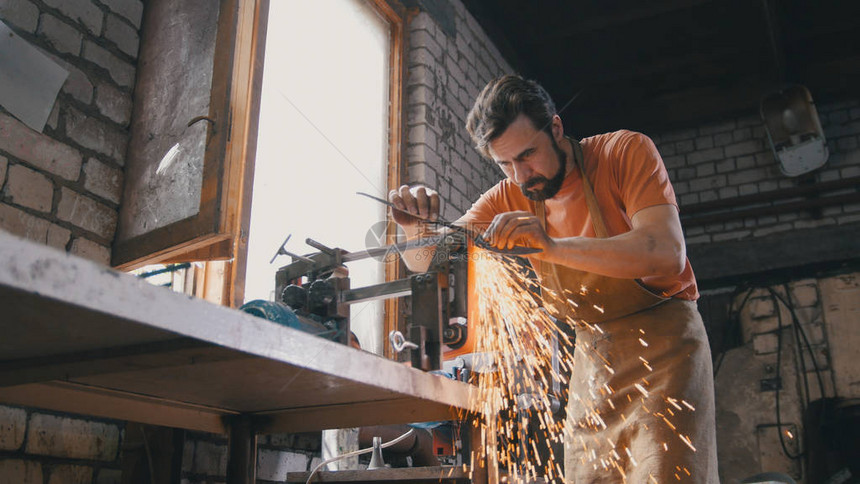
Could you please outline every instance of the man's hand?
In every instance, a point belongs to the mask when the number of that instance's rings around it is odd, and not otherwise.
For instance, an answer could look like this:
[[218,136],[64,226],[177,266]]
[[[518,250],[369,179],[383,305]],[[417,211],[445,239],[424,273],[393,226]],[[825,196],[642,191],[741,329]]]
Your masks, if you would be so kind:
[[405,229],[410,228],[415,228],[423,220],[427,220],[434,221],[438,219],[440,203],[439,195],[435,190],[422,186],[415,186],[411,187],[404,185],[398,189],[389,191],[388,200],[394,204],[399,210],[392,210],[392,218],[399,225]]
[[[554,243],[553,239],[549,236],[541,225],[540,221],[536,216],[524,211],[517,211],[497,214],[483,235],[484,240],[494,247],[501,249],[510,249],[517,245],[541,249],[542,253],[548,251]],[[534,256],[540,259],[540,253]]]

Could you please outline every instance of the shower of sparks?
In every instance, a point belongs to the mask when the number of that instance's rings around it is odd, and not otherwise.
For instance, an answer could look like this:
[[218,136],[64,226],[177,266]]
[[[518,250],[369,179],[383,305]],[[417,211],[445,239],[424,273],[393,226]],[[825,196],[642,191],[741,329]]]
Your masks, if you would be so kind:
[[[554,382],[563,392],[567,387],[567,378],[573,371],[573,327],[597,338],[607,338],[600,326],[582,321],[558,321],[549,315],[558,312],[551,301],[565,301],[574,312],[579,305],[568,297],[579,298],[568,290],[560,295],[544,287],[540,291],[553,297],[542,299],[537,284],[514,260],[477,249],[471,255],[474,261],[473,284],[478,306],[478,320],[469,322],[477,341],[475,350],[488,365],[476,375],[477,390],[474,394],[472,405],[483,417],[474,421],[481,439],[473,445],[471,460],[474,468],[478,461],[484,461],[489,468],[497,467],[507,473],[507,482],[524,482],[544,479],[550,482],[562,482],[562,456],[554,453],[553,444],[575,444],[582,449],[582,464],[614,474],[626,483],[629,473],[639,465],[634,450],[607,439],[597,440],[594,432],[608,428],[604,416],[620,405],[620,420],[627,425],[635,406],[654,418],[646,422],[639,416],[632,415],[645,431],[650,431],[649,423],[668,429],[690,449],[697,451],[690,438],[680,433],[672,419],[678,414],[696,410],[689,402],[648,391],[649,383],[644,377],[632,384],[633,392],[618,393],[607,383],[594,386],[581,395],[569,395],[588,409],[586,417],[577,422],[557,421],[558,400],[565,396],[554,394]],[[594,365],[612,375],[616,374],[609,360],[589,343],[577,347]],[[649,361],[640,355],[638,359],[650,373],[655,370]],[[638,342],[646,349],[645,331],[639,328]],[[579,295],[587,295],[590,289],[581,285]],[[689,476],[689,471],[685,469],[674,477]],[[668,443],[662,442],[663,449],[668,452]],[[652,482],[658,481],[649,473]]]

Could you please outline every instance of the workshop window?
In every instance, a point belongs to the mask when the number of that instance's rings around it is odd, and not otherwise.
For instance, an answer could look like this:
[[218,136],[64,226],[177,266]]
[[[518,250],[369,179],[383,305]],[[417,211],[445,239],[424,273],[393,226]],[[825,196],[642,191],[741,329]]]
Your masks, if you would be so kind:
[[[274,1],[270,4],[263,75],[243,301],[278,298],[274,293],[276,269],[291,261],[286,255],[270,261],[288,235],[292,236],[285,249],[298,254],[317,251],[304,243],[308,237],[326,246],[355,251],[386,241],[386,206],[356,195],[360,191],[387,198],[392,153],[390,139],[392,117],[389,111],[391,95],[392,47],[391,24],[372,3],[362,0],[331,0],[323,1]],[[366,350],[382,353],[384,303],[376,301],[351,306],[351,326]],[[385,263],[374,258],[348,263],[351,287],[361,287],[386,281]]]
[[[390,187],[400,185],[400,124],[402,53],[402,21],[385,0],[266,1],[222,0],[219,13],[193,29],[179,29],[172,33],[186,43],[208,32],[203,68],[163,56],[164,22],[170,27],[169,12],[153,7],[144,50],[151,58],[141,85],[152,90],[178,90],[177,99],[204,99],[202,104],[170,117],[171,106],[153,102],[138,109],[132,128],[146,146],[146,133],[165,132],[165,141],[130,161],[141,182],[125,187],[128,192],[112,263],[118,268],[149,275],[151,281],[234,307],[253,299],[274,299],[275,270],[289,262],[288,256],[270,260],[289,233],[293,236],[285,249],[300,254],[316,251],[303,242],[309,237],[326,246],[355,251],[390,241],[393,233],[383,205],[356,195],[357,190],[385,198]],[[352,306],[353,326],[365,349],[381,354],[384,334],[396,326],[396,300]],[[398,265],[371,259],[348,264],[353,288],[397,278]],[[204,174],[197,190],[179,190],[169,183],[180,175],[165,175],[163,152],[174,153],[171,165]],[[191,66],[195,72],[212,68],[211,81],[185,84],[164,81]],[[205,142],[205,150],[174,149],[190,132]],[[169,7],[169,1],[154,0],[153,5]],[[167,127],[152,128],[153,119]],[[179,211],[173,219],[162,216]]]

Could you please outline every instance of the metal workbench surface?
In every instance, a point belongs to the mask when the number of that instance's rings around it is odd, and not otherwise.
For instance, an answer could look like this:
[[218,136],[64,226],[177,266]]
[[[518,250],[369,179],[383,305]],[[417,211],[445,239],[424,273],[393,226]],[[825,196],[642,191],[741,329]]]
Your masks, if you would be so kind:
[[259,431],[307,431],[331,428],[450,419],[468,406],[470,388],[466,384],[428,374],[378,356],[329,341],[237,311],[151,285],[136,277],[0,232],[0,403],[31,406],[224,434],[224,416],[243,414],[258,417]]

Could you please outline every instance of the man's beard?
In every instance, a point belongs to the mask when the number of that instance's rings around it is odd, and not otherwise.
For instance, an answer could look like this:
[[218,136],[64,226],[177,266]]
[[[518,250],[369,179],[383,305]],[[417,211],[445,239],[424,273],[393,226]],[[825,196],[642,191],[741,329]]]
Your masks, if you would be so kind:
[[[566,154],[558,145],[554,139],[550,137],[554,149],[556,153],[559,164],[558,170],[552,178],[548,179],[540,174],[519,185],[524,195],[528,198],[535,201],[543,201],[554,197],[560,189],[563,183],[565,176]],[[543,183],[543,188],[537,190],[530,190],[533,186]]]

